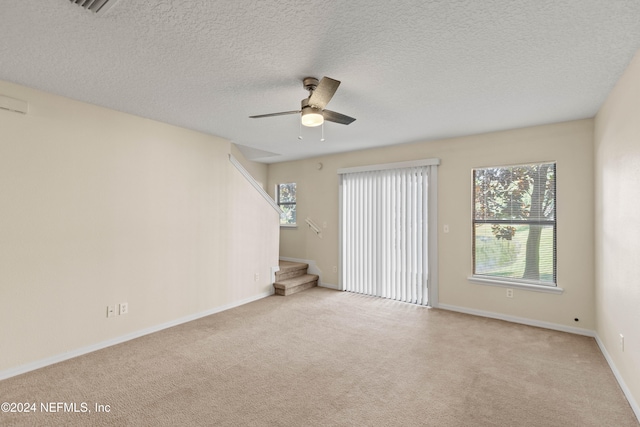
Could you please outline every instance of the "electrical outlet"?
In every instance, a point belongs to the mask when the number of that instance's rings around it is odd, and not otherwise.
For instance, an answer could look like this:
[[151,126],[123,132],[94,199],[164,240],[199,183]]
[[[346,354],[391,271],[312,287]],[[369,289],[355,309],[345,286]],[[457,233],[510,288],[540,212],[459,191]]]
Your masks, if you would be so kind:
[[259,281],[259,273],[255,273],[254,276],[254,281]]
[[122,315],[127,314],[128,312],[128,303],[122,303],[120,304],[119,305],[119,314]]
[[449,225],[444,225],[443,228],[443,232],[445,233],[449,233],[450,229],[449,231]]
[[509,298],[513,298],[514,292],[513,294],[513,289],[506,289],[506,297]]
[[115,306],[107,306],[107,316],[108,318],[116,316],[115,315]]
[[621,334],[619,335],[620,339],[620,343],[621,351],[624,352],[624,338],[623,334]]
[[333,266],[332,271],[335,273],[337,273],[337,266]]

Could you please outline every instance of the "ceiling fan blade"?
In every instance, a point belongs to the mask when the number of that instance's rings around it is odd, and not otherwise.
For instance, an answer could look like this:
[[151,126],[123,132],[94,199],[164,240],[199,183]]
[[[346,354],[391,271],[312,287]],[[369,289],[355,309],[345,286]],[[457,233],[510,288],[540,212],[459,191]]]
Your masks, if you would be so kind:
[[293,114],[297,114],[301,113],[301,110],[294,110],[296,111],[291,111],[275,113],[265,114],[261,115],[249,116],[249,118],[260,118],[277,116]]
[[334,95],[341,82],[327,77],[323,77],[318,84],[316,88],[312,93],[309,99],[309,104],[318,108],[323,109],[328,103]]
[[350,117],[343,114],[328,110],[323,110],[322,114],[323,114],[325,120],[341,124],[348,125],[357,119]]

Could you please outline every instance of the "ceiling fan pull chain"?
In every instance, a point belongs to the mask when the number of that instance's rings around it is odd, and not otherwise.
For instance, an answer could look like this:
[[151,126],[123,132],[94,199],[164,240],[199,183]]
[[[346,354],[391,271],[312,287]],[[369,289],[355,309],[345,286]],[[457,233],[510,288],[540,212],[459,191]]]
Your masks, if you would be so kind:
[[320,141],[323,142],[325,141],[324,134],[324,121],[321,126],[321,137]]
[[301,134],[302,130],[302,125],[300,121],[299,124],[299,134],[298,139],[301,140],[303,139]]

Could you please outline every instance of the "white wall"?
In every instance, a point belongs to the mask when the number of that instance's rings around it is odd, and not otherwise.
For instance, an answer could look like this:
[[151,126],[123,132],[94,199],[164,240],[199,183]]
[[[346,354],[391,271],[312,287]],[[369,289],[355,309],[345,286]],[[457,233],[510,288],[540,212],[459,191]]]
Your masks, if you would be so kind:
[[[613,90],[597,115],[595,122],[596,218],[595,222],[596,238],[596,302],[597,334],[636,402],[636,414],[640,417],[640,357],[640,219],[640,115],[640,50]],[[619,333],[624,335],[624,353],[620,345]]]
[[[264,202],[261,206],[228,159],[230,143],[219,138],[113,111],[0,81],[0,94],[28,101],[31,109],[27,115],[0,110],[0,344],[0,373],[179,319],[264,295],[270,288],[268,271],[278,260],[272,237],[261,252],[244,251],[242,247],[247,241],[241,221],[250,218],[235,215],[239,212],[274,212],[250,219],[262,229],[278,233],[278,215]],[[129,303],[129,314],[108,319],[105,307],[123,302]],[[259,282],[233,271],[241,258],[247,271],[261,272]]]
[[[278,266],[279,242],[279,214],[272,206],[265,202],[262,195],[256,191],[240,172],[234,169],[228,182],[229,196],[229,216],[227,224],[229,232],[228,240],[229,262],[229,290],[231,299],[235,301],[248,299],[257,294],[273,293],[273,282],[271,278],[271,268]],[[266,260],[267,262],[256,262],[256,260]]]
[[[322,273],[322,283],[338,284],[338,274],[332,271],[338,263],[338,168],[429,158],[440,158],[439,181],[438,219],[440,303],[467,309],[479,310],[556,324],[564,327],[591,330],[595,329],[593,249],[593,120],[584,120],[459,138],[402,145],[269,165],[269,190],[273,192],[274,184],[281,182],[297,182],[298,222],[309,216],[318,224],[328,223],[321,240],[305,225],[281,231],[281,256],[315,260]],[[562,296],[516,289],[513,299],[506,299],[504,288],[472,284],[466,279],[472,272],[471,242],[471,170],[475,167],[528,163],[541,161],[557,161],[558,285],[566,290]],[[445,235],[442,231],[446,223],[451,231]],[[318,169],[318,162],[324,166]]]

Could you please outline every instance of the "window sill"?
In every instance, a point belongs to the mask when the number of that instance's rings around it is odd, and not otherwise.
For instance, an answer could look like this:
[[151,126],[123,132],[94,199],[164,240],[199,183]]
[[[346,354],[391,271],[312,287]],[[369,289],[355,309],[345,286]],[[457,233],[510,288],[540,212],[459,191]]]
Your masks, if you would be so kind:
[[280,228],[283,229],[296,229],[298,228],[297,224],[293,225],[280,225]]
[[481,285],[495,286],[519,289],[545,293],[560,294],[564,293],[564,289],[556,286],[538,285],[518,282],[516,281],[503,280],[494,278],[490,278],[474,276],[469,276],[468,280],[473,283]]

